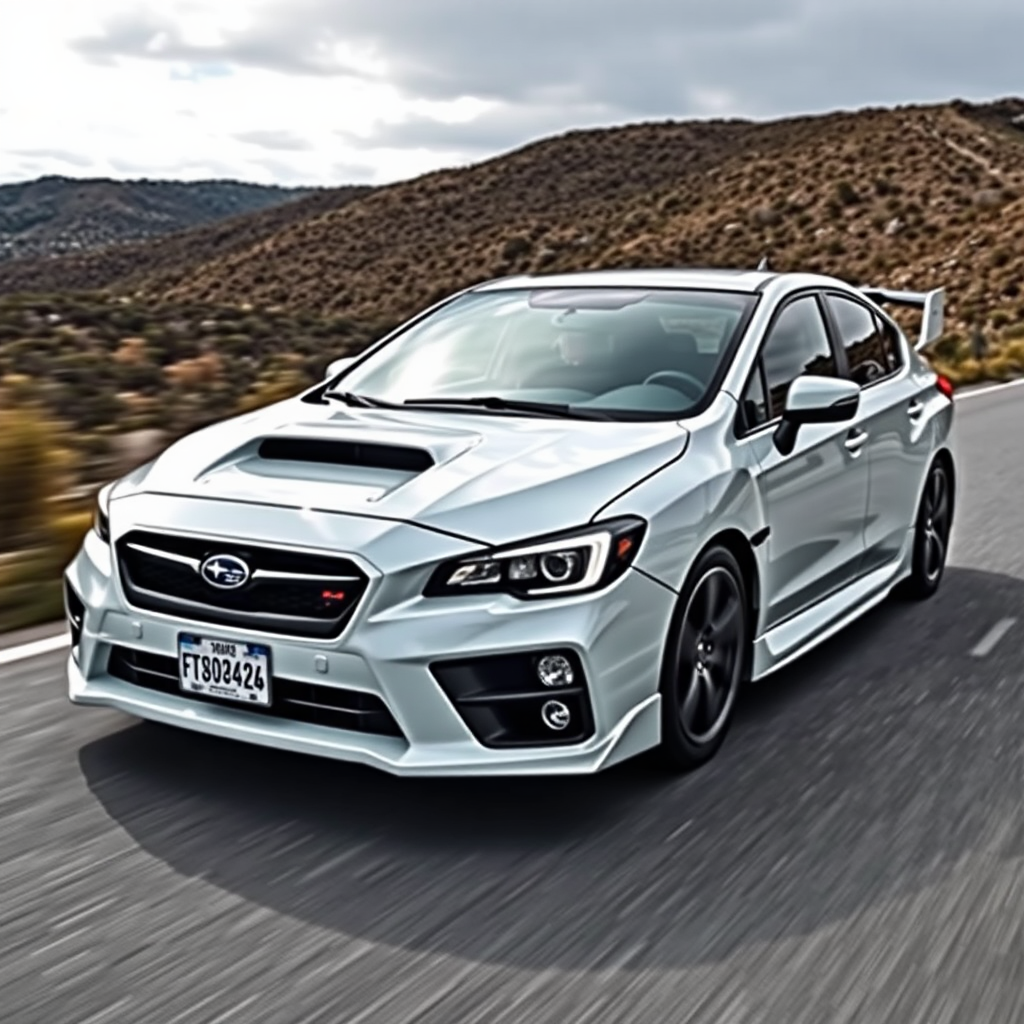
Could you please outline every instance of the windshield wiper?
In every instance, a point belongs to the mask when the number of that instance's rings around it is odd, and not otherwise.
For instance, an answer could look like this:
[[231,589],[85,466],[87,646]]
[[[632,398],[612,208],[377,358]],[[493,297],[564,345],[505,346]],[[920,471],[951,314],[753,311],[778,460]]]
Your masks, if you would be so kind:
[[612,416],[600,410],[581,408],[564,404],[522,401],[495,396],[463,397],[429,397],[408,399],[401,403],[395,403],[349,391],[331,390],[323,393],[324,398],[337,400],[354,407],[392,409],[433,406],[444,407],[492,409],[496,411],[519,412],[563,418],[599,420],[613,420]]
[[399,409],[401,405],[370,397],[355,392],[340,390],[331,390],[324,392],[323,398],[336,399],[350,406],[365,408],[382,408]]
[[435,397],[413,398],[405,400],[404,405],[421,406],[448,406],[491,409],[497,411],[520,412],[564,418],[600,420],[613,420],[612,416],[600,410],[583,408],[562,404],[527,401],[503,398],[499,396],[475,396],[471,397]]

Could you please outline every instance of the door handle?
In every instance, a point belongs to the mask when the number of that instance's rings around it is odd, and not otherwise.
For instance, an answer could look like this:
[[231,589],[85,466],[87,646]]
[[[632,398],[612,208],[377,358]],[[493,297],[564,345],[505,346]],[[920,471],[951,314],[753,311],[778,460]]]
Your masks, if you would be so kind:
[[853,455],[859,454],[861,448],[868,441],[868,434],[864,431],[855,429],[850,431],[843,443],[845,448]]
[[924,409],[924,404],[922,401],[915,399],[909,405],[907,409],[908,417],[912,420],[917,420],[921,415]]

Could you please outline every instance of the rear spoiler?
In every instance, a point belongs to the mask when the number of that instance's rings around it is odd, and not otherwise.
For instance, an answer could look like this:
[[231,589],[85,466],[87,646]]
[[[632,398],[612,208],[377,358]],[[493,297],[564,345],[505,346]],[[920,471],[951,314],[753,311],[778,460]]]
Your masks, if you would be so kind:
[[879,305],[892,305],[922,310],[922,321],[918,339],[914,347],[915,351],[919,351],[942,336],[944,328],[944,302],[945,292],[942,287],[925,292],[903,291],[881,288],[865,287],[860,289],[867,298]]

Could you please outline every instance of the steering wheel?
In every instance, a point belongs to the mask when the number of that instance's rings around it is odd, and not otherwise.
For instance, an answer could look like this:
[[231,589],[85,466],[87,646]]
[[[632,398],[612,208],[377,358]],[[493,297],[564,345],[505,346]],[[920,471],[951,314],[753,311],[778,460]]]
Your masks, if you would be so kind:
[[653,373],[643,381],[644,385],[655,383],[661,378],[669,378],[686,386],[681,389],[673,384],[666,385],[686,393],[695,400],[699,400],[704,395],[705,385],[695,377],[682,371],[674,370],[664,370]]
[[877,379],[885,376],[888,371],[880,362],[872,359],[867,359],[858,366],[856,372],[852,375],[854,380],[862,386],[872,382]]

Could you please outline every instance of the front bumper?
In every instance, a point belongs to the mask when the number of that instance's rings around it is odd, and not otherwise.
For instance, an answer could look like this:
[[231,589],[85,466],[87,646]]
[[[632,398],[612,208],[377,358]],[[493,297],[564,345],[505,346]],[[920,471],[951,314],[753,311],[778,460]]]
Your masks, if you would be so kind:
[[[92,533],[66,572],[66,583],[84,608],[67,668],[69,699],[75,704],[113,708],[138,717],[221,737],[368,765],[399,775],[446,776],[592,773],[655,746],[660,740],[659,676],[664,643],[675,599],[671,590],[632,570],[601,594],[539,602],[519,602],[509,598],[422,598],[417,594],[381,603],[387,589],[374,591],[339,640],[315,641],[274,637],[131,609],[125,602],[112,565],[111,549]],[[213,639],[261,641],[271,647],[273,675],[293,686],[360,695],[385,707],[397,729],[372,732],[279,717],[272,708],[265,712],[184,697],[168,677],[161,690],[134,683],[117,667],[126,655],[174,669],[180,632],[194,632]],[[439,675],[438,662],[469,662],[501,655],[544,653],[553,650],[566,652],[582,670],[589,718],[586,737],[579,742],[551,741],[499,746],[481,740],[470,715],[451,698],[452,686]],[[558,690],[541,692],[558,699]]]

